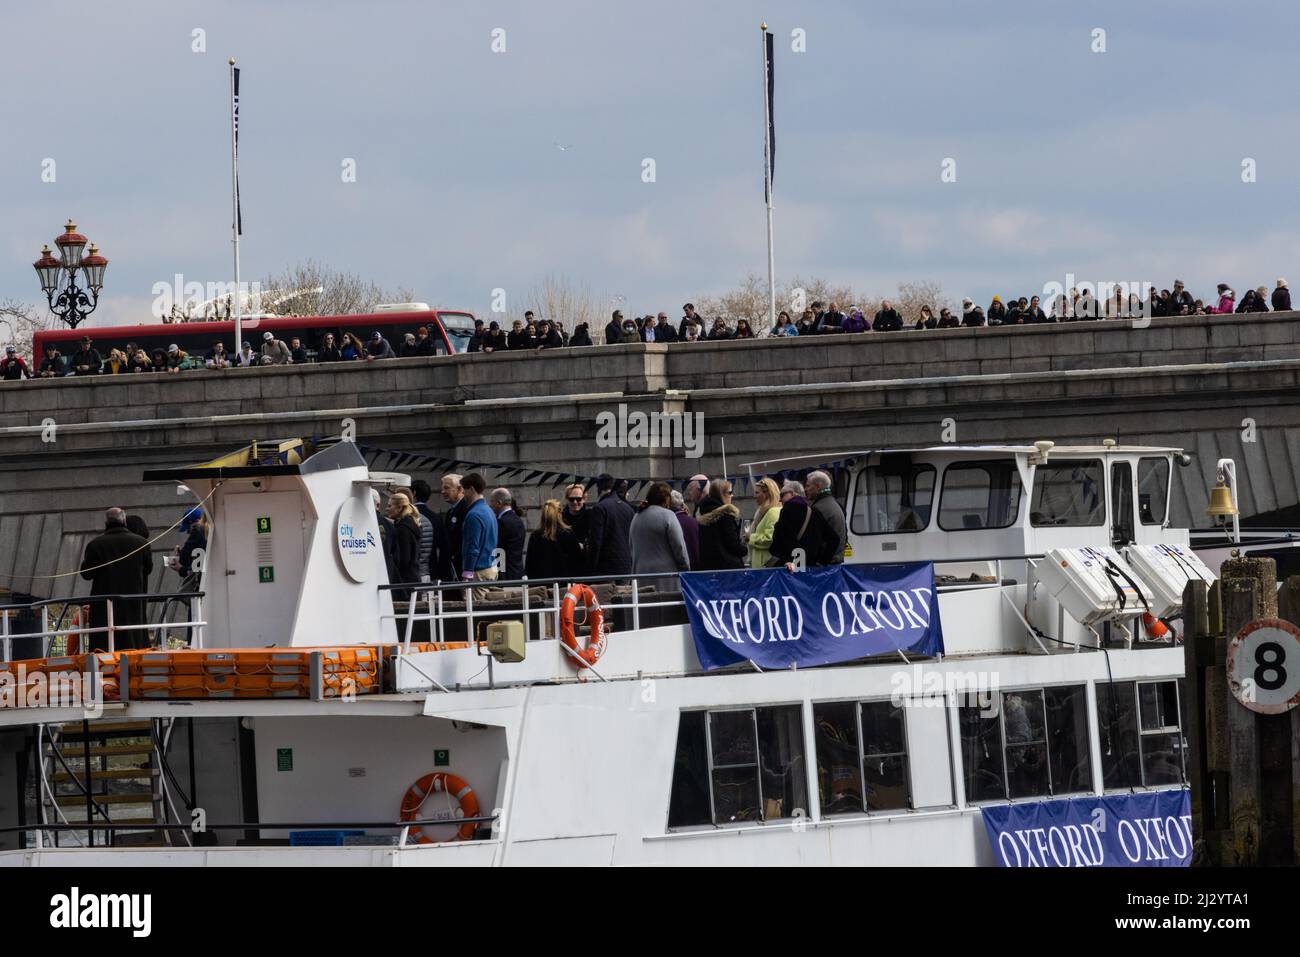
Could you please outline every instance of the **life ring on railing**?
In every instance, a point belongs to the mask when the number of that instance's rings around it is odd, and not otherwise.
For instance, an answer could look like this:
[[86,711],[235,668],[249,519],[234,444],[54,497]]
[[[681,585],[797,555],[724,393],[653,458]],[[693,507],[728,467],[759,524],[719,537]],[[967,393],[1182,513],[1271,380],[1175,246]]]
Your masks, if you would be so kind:
[[[402,799],[400,821],[410,821],[418,819],[420,810],[429,796],[435,793],[449,793],[457,799],[462,817],[478,817],[480,809],[477,798],[471,786],[459,776],[443,772],[433,772],[423,776],[408,788]],[[471,821],[460,825],[457,836],[448,840],[471,840],[478,825]],[[421,844],[441,843],[426,835],[423,825],[411,831],[414,843]]]
[[[560,609],[561,641],[573,654],[583,665],[589,667],[598,661],[606,648],[607,640],[603,612],[591,588],[583,584],[573,583],[567,590]],[[586,607],[591,629],[591,635],[586,648],[580,647],[577,639],[574,620],[575,611],[579,602]]]

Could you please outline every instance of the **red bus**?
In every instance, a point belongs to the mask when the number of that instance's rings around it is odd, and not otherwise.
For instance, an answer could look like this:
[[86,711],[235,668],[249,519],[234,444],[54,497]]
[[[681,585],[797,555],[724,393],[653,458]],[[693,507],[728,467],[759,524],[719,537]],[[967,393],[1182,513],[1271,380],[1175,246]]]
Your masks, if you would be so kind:
[[[343,333],[353,333],[364,345],[376,330],[387,339],[395,352],[400,356],[405,336],[423,326],[428,329],[437,356],[465,352],[474,330],[475,318],[471,312],[412,308],[402,308],[366,314],[298,317],[255,317],[242,319],[242,337],[256,352],[260,352],[264,333],[269,331],[288,344],[293,337],[299,337],[313,362],[325,333],[333,333],[341,346]],[[223,320],[138,325],[67,328],[37,331],[33,337],[34,367],[42,361],[46,344],[55,344],[66,359],[78,350],[82,336],[90,336],[101,357],[107,359],[111,349],[124,349],[129,342],[148,353],[174,345],[200,361],[218,340],[231,352],[234,344],[234,320]]]

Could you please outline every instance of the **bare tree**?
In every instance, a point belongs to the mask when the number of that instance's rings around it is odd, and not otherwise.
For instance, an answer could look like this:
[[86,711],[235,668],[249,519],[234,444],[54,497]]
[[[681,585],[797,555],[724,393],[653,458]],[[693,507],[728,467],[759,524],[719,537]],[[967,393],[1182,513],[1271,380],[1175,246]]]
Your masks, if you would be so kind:
[[46,328],[46,322],[38,317],[36,307],[12,298],[4,298],[0,303],[0,334],[5,344],[13,344],[21,355],[31,358],[34,363],[37,358],[33,353],[33,337],[36,332]]
[[268,275],[261,283],[261,308],[288,316],[342,315],[370,312],[379,303],[409,301],[414,294],[404,287],[392,290],[352,273],[348,273],[310,259],[304,262],[288,267],[278,276]]
[[[760,335],[769,330],[769,298],[766,278],[751,272],[737,287],[720,295],[702,296],[696,300],[698,314],[707,318],[722,317],[732,323],[741,318],[747,319],[756,335]],[[842,311],[855,304],[866,313],[868,304],[848,286],[837,284],[815,277],[805,278],[796,276],[778,288],[776,307],[778,314],[785,310],[796,320],[803,310],[818,301],[827,306],[834,302]]]
[[528,292],[525,309],[532,309],[538,320],[547,319],[560,322],[568,333],[572,333],[579,323],[587,323],[591,333],[595,334],[602,326],[602,304],[606,298],[598,296],[584,283],[578,283],[563,275],[549,274]]
[[[942,306],[947,305],[940,283],[925,280],[899,283],[897,297],[883,297],[864,294],[845,284],[835,283],[822,278],[797,276],[778,287],[777,312],[786,311],[796,321],[804,309],[820,301],[825,309],[834,303],[843,313],[855,306],[870,322],[885,298],[889,298],[907,323],[913,323],[918,316],[922,305],[929,304],[937,315]],[[748,320],[757,336],[769,330],[769,303],[766,278],[751,272],[736,288],[722,294],[699,297],[696,301],[701,315],[710,319],[720,316],[732,323],[741,318]]]
[[940,282],[929,280],[919,280],[899,283],[897,299],[893,302],[906,324],[913,324],[920,316],[921,307],[927,305],[931,307],[933,315],[937,318],[942,308],[951,305],[945,296]]

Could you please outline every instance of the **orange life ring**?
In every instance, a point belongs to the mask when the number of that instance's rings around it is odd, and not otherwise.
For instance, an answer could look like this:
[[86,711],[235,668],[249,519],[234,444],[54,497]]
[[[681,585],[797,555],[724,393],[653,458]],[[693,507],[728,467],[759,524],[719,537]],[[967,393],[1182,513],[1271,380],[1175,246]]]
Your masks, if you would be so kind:
[[[583,584],[573,583],[567,591],[560,608],[561,640],[573,653],[582,664],[589,667],[597,662],[606,648],[607,635],[604,626],[603,612],[591,588]],[[580,603],[586,607],[591,627],[591,635],[587,647],[581,648],[577,640],[574,619],[576,607]]]
[[[402,800],[400,821],[417,820],[421,808],[431,793],[449,793],[458,799],[462,817],[479,817],[479,806],[477,798],[469,784],[458,776],[443,772],[433,772],[423,776],[408,788]],[[471,840],[478,826],[473,822],[467,822],[460,825],[457,836],[448,840]],[[424,832],[424,827],[418,827],[411,832],[414,843],[423,844],[439,843]]]

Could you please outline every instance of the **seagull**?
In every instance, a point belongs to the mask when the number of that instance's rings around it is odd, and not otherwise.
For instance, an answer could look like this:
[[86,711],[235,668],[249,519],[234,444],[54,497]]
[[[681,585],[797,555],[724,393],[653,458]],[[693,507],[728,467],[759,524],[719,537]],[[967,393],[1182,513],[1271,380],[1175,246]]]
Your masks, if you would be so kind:
[[573,146],[572,144],[566,145],[562,145],[557,142],[553,144],[562,152],[570,150]]

